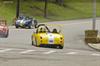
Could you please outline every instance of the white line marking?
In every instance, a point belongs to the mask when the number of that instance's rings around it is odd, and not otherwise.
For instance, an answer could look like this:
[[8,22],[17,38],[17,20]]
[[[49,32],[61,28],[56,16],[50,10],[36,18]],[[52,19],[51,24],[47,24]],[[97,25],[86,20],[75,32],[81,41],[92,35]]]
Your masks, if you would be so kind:
[[70,55],[77,54],[77,52],[76,52],[69,52],[65,54],[72,54]]
[[90,55],[96,56],[100,56],[100,54],[94,53]]
[[19,53],[27,53],[32,52],[37,50],[27,50]]
[[5,50],[0,50],[0,53],[5,52],[12,50],[13,49],[3,49]]
[[91,52],[92,54],[92,51],[88,51],[76,49],[67,49],[67,50],[75,52]]
[[55,52],[57,51],[51,50],[47,52],[42,53],[45,54],[50,54]]

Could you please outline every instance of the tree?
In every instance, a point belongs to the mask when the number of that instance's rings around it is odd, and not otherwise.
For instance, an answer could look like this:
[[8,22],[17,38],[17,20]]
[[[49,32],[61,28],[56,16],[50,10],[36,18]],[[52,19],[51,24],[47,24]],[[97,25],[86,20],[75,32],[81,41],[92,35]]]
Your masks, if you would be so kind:
[[64,0],[55,0],[55,2],[62,6],[64,5]]
[[63,6],[64,4],[64,0],[60,0],[60,5]]
[[19,16],[20,4],[20,0],[17,0],[16,11],[16,18],[20,17]]
[[45,4],[44,11],[44,17],[47,18],[47,10],[48,0],[45,0]]

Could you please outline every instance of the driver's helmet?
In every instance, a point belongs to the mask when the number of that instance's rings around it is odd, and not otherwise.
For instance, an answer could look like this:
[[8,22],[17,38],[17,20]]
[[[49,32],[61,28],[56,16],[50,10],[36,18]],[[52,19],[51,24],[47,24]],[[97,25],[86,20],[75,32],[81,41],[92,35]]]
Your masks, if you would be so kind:
[[19,16],[19,20],[20,18],[21,20],[25,17],[23,16]]
[[43,32],[42,33],[46,32],[46,31],[45,27],[40,27],[40,28],[39,32]]
[[56,28],[54,28],[52,32],[53,33],[58,33]]

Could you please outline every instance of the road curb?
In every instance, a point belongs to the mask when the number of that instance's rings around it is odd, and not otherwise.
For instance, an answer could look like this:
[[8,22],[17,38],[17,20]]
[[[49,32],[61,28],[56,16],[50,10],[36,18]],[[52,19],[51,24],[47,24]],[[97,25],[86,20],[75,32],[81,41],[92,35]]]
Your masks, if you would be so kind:
[[100,52],[100,44],[96,44],[88,43],[87,45],[91,48],[95,50]]

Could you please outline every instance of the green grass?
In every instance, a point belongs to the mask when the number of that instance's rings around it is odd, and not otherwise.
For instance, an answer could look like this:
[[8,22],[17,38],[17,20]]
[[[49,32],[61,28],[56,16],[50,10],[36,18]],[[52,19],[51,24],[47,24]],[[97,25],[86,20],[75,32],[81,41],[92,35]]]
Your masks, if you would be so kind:
[[[0,2],[0,16],[1,18],[5,18],[9,23],[10,25],[14,16],[15,18],[15,4],[2,4],[2,2]],[[13,5],[13,6],[12,7],[12,5]]]
[[[21,8],[20,12],[23,14],[35,17],[37,19],[38,19],[39,22],[44,22],[53,21],[68,20],[76,19],[91,18],[92,16],[92,9],[93,11],[92,5],[93,7],[92,2],[92,0],[87,0],[89,1],[85,0],[76,0],[78,1],[74,0],[66,0],[65,5],[67,6],[63,7],[53,3],[48,3],[48,18],[45,18],[43,17],[44,13],[43,15],[44,11],[43,13],[44,7],[44,2],[40,2],[36,1],[34,2],[30,1],[26,2],[21,2],[21,6],[20,10]],[[15,16],[15,12],[16,14],[15,10],[16,8],[15,3],[11,4],[3,4],[1,0],[0,5],[0,17],[5,17],[8,21],[10,25],[12,22],[12,20]],[[100,2],[97,2],[97,15],[99,18],[100,14],[100,9],[99,5],[100,7]]]

